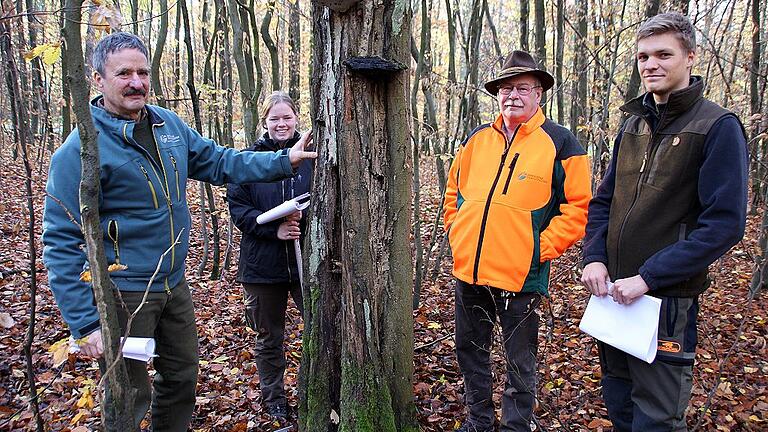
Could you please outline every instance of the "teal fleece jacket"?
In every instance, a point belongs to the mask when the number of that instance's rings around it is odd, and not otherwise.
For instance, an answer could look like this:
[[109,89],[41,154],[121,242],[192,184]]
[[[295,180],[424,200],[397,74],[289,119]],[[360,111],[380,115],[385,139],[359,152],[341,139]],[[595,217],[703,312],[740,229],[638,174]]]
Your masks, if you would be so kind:
[[[109,274],[117,288],[124,291],[144,291],[164,252],[170,248],[171,252],[164,257],[150,291],[165,291],[179,284],[184,276],[191,222],[186,195],[187,178],[216,184],[271,181],[293,176],[287,149],[279,152],[244,152],[219,146],[198,134],[172,112],[157,106],[146,105],[152,132],[161,159],[157,162],[133,138],[134,121],[114,117],[98,105],[101,95],[91,101],[91,112],[98,135],[101,192],[99,210],[106,256],[109,264],[118,263],[128,267]],[[52,157],[46,189],[47,194],[43,219],[43,258],[48,271],[49,284],[73,337],[80,338],[99,328],[99,318],[90,284],[80,281],[80,273],[88,267],[82,232],[69,215],[80,223],[79,184],[81,177],[80,138],[76,128]],[[181,232],[179,244],[170,247]]]

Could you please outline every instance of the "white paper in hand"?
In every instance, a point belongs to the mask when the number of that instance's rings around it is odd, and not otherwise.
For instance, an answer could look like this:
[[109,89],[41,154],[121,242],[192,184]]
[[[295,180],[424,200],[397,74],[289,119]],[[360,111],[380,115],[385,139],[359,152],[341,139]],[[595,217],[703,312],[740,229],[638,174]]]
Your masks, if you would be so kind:
[[309,205],[309,193],[306,193],[285,202],[263,213],[257,217],[257,224],[264,224],[287,216],[297,211],[305,210]]
[[[132,337],[128,337],[123,346],[123,357],[141,361],[148,362],[151,358],[158,357],[155,353],[155,340],[152,338]],[[69,353],[75,353],[80,352],[80,348],[74,338],[70,336],[70,340]],[[121,343],[124,338],[121,338]]]
[[579,326],[580,330],[599,340],[625,352],[648,363],[652,363],[656,356],[657,351],[658,323],[661,305],[661,299],[645,295],[628,305],[623,305],[615,302],[611,296],[598,297],[592,294]]

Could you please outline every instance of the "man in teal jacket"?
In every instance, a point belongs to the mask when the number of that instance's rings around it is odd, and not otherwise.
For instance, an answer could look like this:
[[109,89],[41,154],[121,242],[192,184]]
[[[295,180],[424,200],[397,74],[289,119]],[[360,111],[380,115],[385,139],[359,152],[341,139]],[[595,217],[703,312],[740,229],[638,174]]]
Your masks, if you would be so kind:
[[[91,101],[91,113],[98,133],[101,191],[99,211],[108,263],[121,266],[110,275],[128,309],[118,308],[123,331],[128,317],[141,303],[145,289],[150,285],[147,301],[133,322],[130,336],[155,338],[156,344],[154,398],[145,363],[132,360],[125,360],[135,393],[135,423],[137,428],[152,402],[153,431],[187,431],[194,410],[198,362],[198,343],[192,299],[184,275],[191,222],[186,196],[186,183],[189,178],[216,184],[268,181],[289,177],[302,160],[316,157],[316,153],[303,150],[311,139],[308,133],[292,148],[279,152],[242,152],[222,147],[201,136],[170,111],[146,104],[149,91],[149,69],[147,49],[140,39],[128,33],[114,33],[100,40],[93,53],[94,82],[102,94]],[[82,232],[73,219],[80,220],[78,193],[81,169],[79,132],[75,129],[52,157],[48,181],[43,226],[44,260],[49,272],[49,282],[64,319],[85,355],[99,358],[103,352],[99,318],[91,287],[80,279],[81,272],[88,267]],[[110,402],[102,405],[111,416]],[[159,261],[158,274],[152,279]]]

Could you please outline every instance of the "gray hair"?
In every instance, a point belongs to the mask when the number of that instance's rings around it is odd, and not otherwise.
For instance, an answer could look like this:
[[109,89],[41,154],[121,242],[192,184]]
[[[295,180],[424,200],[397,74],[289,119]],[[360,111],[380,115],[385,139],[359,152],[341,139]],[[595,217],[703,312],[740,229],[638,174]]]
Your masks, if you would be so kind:
[[141,52],[149,60],[148,51],[144,43],[135,35],[125,32],[116,32],[108,35],[99,41],[94,49],[91,60],[92,67],[102,76],[104,73],[104,69],[107,58],[110,54],[126,49],[135,49]]
[[655,35],[669,33],[673,33],[681,43],[682,47],[689,52],[696,52],[696,41],[695,30],[689,19],[686,16],[676,12],[669,12],[656,15],[650,18],[640,25],[636,35],[636,41]]

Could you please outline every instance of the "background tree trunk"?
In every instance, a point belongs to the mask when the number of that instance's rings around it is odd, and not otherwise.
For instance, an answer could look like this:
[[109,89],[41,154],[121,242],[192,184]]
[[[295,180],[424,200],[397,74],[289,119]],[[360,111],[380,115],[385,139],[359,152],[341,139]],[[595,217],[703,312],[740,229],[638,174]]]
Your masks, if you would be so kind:
[[28,149],[30,141],[30,135],[28,116],[19,85],[18,71],[13,54],[10,21],[2,20],[0,24],[0,50],[2,54],[2,63],[11,106],[11,120],[18,137],[18,141],[25,170],[25,183],[27,211],[29,219],[28,228],[29,275],[30,283],[29,320],[24,345],[24,352],[26,360],[26,376],[28,385],[29,403],[34,416],[37,431],[41,432],[45,430],[39,407],[37,387],[32,355],[32,345],[34,340],[36,320],[37,272],[37,254],[35,240],[36,213],[34,207],[34,196],[32,186],[32,171],[28,155]]
[[[167,0],[159,0],[161,13],[160,16],[160,27],[157,42],[154,50],[152,54],[151,65],[151,71],[152,89],[156,97],[156,103],[162,107],[166,108],[166,97],[163,92],[163,88],[160,75],[160,66],[166,40],[166,35],[168,31],[168,13],[166,13],[168,6]],[[173,78],[179,80],[178,75]]]
[[301,43],[300,10],[299,5],[299,0],[293,0],[290,4],[289,27],[289,96],[298,104],[301,94],[300,83],[301,61],[300,63]]
[[577,28],[577,34],[574,35],[575,41],[574,45],[578,46],[574,54],[574,75],[578,78],[573,82],[572,91],[572,100],[570,112],[570,128],[573,134],[576,136],[583,148],[587,148],[588,143],[586,138],[587,134],[584,127],[587,122],[587,83],[588,79],[587,62],[587,41],[588,25],[587,21],[588,17],[588,2],[579,2],[577,10],[578,23]]
[[[632,71],[628,85],[625,94],[625,103],[635,98],[639,95],[640,77],[639,71],[637,67],[637,62],[635,57],[636,49],[632,48],[629,52],[631,53],[630,58],[632,65]],[[649,18],[658,14],[660,6],[660,0],[647,0],[644,18],[645,19]]]
[[275,0],[269,0],[267,6],[267,11],[266,11],[261,24],[261,35],[269,54],[271,63],[272,91],[281,89],[280,68],[278,52],[276,45],[269,32],[272,18],[276,5]]
[[[312,111],[313,127],[320,154],[315,173],[314,196],[322,196],[323,200],[313,200],[307,238],[308,262],[305,283],[305,323],[300,391],[300,428],[304,431],[416,431],[412,382],[413,328],[411,316],[412,268],[409,243],[411,194],[410,187],[410,150],[408,92],[408,71],[388,72],[373,70],[369,73],[352,72],[342,63],[356,56],[376,56],[403,64],[408,63],[410,28],[410,4],[402,0],[363,0],[353,5],[354,13],[333,11],[317,1],[313,3],[314,73],[312,81]],[[338,426],[330,419],[338,413]]]
[[[544,0],[535,0],[535,52],[540,68],[547,70],[546,63],[546,30],[547,32],[545,17],[545,9]],[[543,93],[541,101],[542,105],[546,104],[547,98],[547,93]]]
[[528,52],[529,50],[529,22],[530,0],[519,0],[520,11],[519,12],[519,22],[520,40],[520,44],[518,49]]

